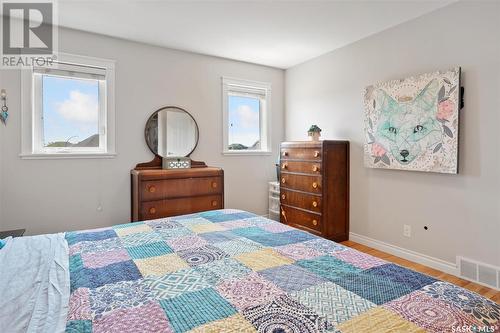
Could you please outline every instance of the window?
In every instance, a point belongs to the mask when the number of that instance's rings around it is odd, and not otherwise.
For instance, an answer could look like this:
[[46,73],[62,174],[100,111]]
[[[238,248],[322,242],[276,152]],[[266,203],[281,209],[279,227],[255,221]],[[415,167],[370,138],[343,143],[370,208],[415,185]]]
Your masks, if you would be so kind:
[[23,74],[23,148],[21,156],[26,158],[103,157],[112,157],[114,153],[114,61],[69,55],[60,55],[59,59],[52,66],[42,67],[34,66]]
[[266,83],[228,78],[222,78],[223,90],[223,126],[224,130],[223,137],[223,154],[266,154],[270,153],[270,123],[269,119],[270,105],[271,85]]

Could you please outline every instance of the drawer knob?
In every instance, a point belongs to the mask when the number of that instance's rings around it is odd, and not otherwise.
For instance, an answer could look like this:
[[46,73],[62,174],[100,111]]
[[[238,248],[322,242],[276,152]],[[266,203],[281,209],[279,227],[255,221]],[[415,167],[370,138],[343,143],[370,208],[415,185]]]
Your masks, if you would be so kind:
[[283,194],[281,196],[282,200],[285,200],[286,196],[287,195]]
[[156,212],[156,208],[155,207],[151,207],[149,210],[150,215],[151,214],[155,214]]
[[150,185],[152,186],[149,186],[148,190],[150,193],[154,193],[156,191],[156,187],[154,185]]
[[211,183],[211,187],[215,189],[215,187],[216,189],[218,185],[217,182],[215,182],[215,181]]
[[284,156],[288,156],[288,151],[283,151],[282,155]]
[[211,202],[212,206],[212,207],[216,207],[218,203],[216,200],[214,200]]
[[319,157],[320,156],[320,152],[319,151],[315,151],[314,153],[314,157]]
[[313,171],[315,172],[319,171],[319,167],[316,165],[313,166]]
[[286,179],[284,178],[283,177],[281,181],[284,185],[286,183]]
[[315,227],[318,223],[317,220],[313,219],[312,222],[312,223]]
[[289,166],[285,163],[283,164],[282,165],[282,169],[285,169]]
[[313,182],[312,185],[313,188],[316,189],[318,188],[318,183],[317,182]]
[[317,201],[313,201],[312,204],[313,207],[317,207],[318,205]]

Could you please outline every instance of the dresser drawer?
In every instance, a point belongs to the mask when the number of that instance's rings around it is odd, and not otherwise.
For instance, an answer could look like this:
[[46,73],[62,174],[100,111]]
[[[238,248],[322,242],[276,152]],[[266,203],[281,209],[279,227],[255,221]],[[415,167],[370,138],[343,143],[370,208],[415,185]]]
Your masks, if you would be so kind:
[[286,224],[295,227],[318,234],[322,232],[322,223],[321,215],[307,212],[284,205],[281,205],[281,221]]
[[317,213],[321,213],[322,205],[322,197],[320,196],[299,192],[286,190],[287,189],[282,189],[280,195],[280,200],[281,204],[284,204],[312,211]]
[[308,160],[317,161],[315,160],[321,161],[321,150],[319,147],[303,148],[287,148],[283,147],[285,148],[281,148],[281,158],[285,160],[287,159]]
[[140,185],[141,197],[141,201],[146,201],[171,198],[180,197],[197,196],[201,195],[216,194],[222,193],[222,177],[202,177],[198,178],[187,178],[142,181]]
[[321,176],[309,175],[301,175],[286,173],[282,172],[280,178],[281,188],[289,189],[293,189],[307,192],[316,193],[320,194],[322,191]]
[[208,196],[202,196],[194,198],[179,198],[142,202],[140,205],[141,220],[146,220],[192,213],[223,208],[223,202],[222,195],[210,195]]
[[321,174],[321,162],[310,162],[294,161],[282,160],[281,163],[281,171],[284,172],[293,172],[302,173],[317,174]]

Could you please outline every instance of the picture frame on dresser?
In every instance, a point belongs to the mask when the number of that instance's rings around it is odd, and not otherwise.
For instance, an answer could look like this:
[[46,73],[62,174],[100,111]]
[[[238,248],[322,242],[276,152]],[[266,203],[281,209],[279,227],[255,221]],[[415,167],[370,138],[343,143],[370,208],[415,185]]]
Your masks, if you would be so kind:
[[281,222],[337,242],[348,240],[349,234],[349,141],[329,140],[322,141],[308,141],[282,142],[280,146],[280,200]]

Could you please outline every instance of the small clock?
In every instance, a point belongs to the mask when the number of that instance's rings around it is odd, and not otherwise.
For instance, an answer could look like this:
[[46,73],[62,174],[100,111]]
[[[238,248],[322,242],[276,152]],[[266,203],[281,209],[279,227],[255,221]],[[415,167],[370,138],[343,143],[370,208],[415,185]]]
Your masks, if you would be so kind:
[[190,168],[191,166],[191,159],[187,157],[166,157],[168,158],[163,158],[163,169],[181,169]]

